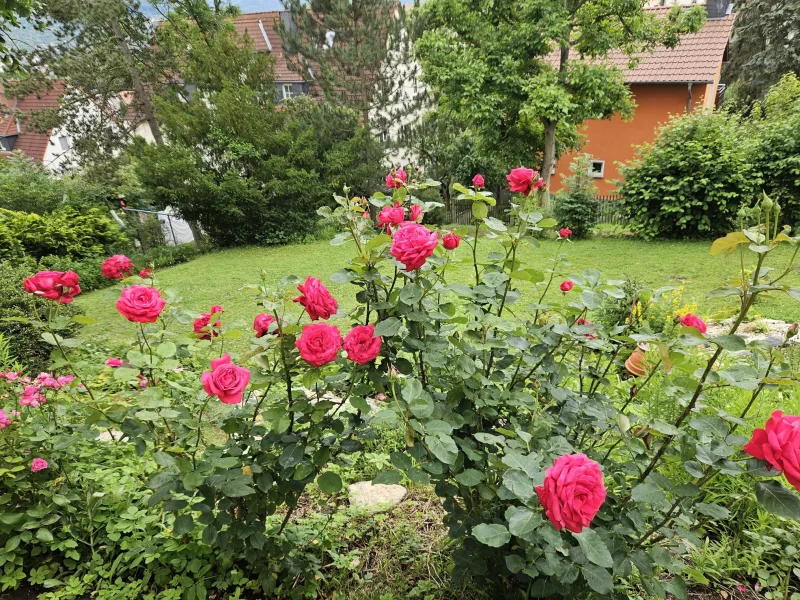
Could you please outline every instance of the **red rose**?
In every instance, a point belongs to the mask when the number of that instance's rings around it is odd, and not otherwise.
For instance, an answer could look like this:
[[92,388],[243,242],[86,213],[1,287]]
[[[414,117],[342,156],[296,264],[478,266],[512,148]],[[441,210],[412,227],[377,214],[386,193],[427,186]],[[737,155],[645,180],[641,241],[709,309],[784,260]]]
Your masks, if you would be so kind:
[[23,285],[26,292],[48,299],[57,301],[60,303],[67,304],[72,302],[74,297],[80,294],[79,275],[72,271],[63,272],[53,271],[41,271],[31,277],[24,280]]
[[571,237],[573,232],[568,228],[561,228],[559,232],[559,237],[563,239],[565,239]]
[[379,355],[382,343],[382,338],[374,336],[374,325],[361,325],[353,328],[347,335],[344,341],[344,349],[347,354],[347,358],[352,361],[362,365],[372,361]]
[[101,272],[107,279],[123,279],[123,278],[131,275],[134,265],[130,259],[124,255],[114,255],[102,261]]
[[398,169],[396,170],[392,170],[386,177],[386,186],[390,188],[399,188],[403,186],[407,181],[407,176],[406,172],[402,169]]
[[756,458],[767,462],[769,466],[782,472],[790,484],[800,491],[800,416],[788,416],[784,417],[781,410],[775,410],[763,429],[755,429],[750,442],[744,446],[744,451]]
[[122,290],[121,295],[116,304],[117,309],[120,314],[131,322],[144,323],[152,323],[156,321],[166,305],[166,300],[161,297],[159,291],[152,287],[140,285],[133,285]]
[[479,190],[485,187],[485,181],[482,175],[478,174],[477,174],[473,177],[472,182],[474,187],[478,190]]
[[338,327],[324,323],[316,323],[304,326],[300,337],[295,342],[302,358],[314,367],[319,367],[335,360],[342,345],[342,340]]
[[539,190],[545,187],[545,183],[543,178],[539,177],[535,182],[533,186],[533,189],[538,191]]
[[210,329],[209,325],[212,315],[224,313],[223,308],[219,305],[213,305],[210,309],[210,313],[201,313],[201,317],[194,320],[193,325],[193,332],[199,335],[199,339],[204,340],[209,340],[213,337],[217,337],[221,328],[221,323],[218,319]]
[[534,178],[538,177],[538,174],[535,170],[522,167],[513,169],[507,177],[509,183],[509,187],[512,192],[520,193],[526,196],[530,193],[534,185]]
[[255,337],[260,338],[269,332],[270,325],[275,322],[273,315],[262,313],[255,317],[253,326],[256,333]]
[[421,223],[423,218],[424,212],[421,206],[417,204],[412,204],[410,211],[410,220],[417,223]]
[[398,203],[394,206],[386,206],[382,208],[377,218],[379,225],[388,233],[390,232],[393,226],[396,227],[400,226],[405,220],[405,209]]
[[241,402],[244,390],[250,381],[251,373],[247,368],[241,367],[232,363],[230,356],[228,352],[220,358],[211,361],[211,371],[205,371],[200,378],[205,391],[210,396],[217,396],[223,404],[237,404]]
[[681,318],[681,325],[685,327],[692,327],[698,330],[701,334],[705,334],[707,330],[706,324],[701,318],[694,315],[690,313],[688,313]]
[[560,456],[547,471],[543,485],[535,487],[536,492],[548,518],[557,530],[567,529],[575,533],[580,533],[584,527],[588,527],[606,499],[606,490],[603,483],[603,477],[599,464],[593,461],[583,454],[573,454]]
[[298,291],[302,294],[293,300],[304,306],[311,320],[326,319],[330,318],[338,310],[338,304],[326,287],[322,284],[320,280],[312,277],[307,277],[305,283],[297,286]]
[[144,279],[151,278],[152,276],[152,271],[150,268],[146,268],[141,270],[139,274],[140,278]]
[[451,231],[442,237],[442,244],[445,249],[450,250],[454,250],[459,246],[461,237]]
[[424,265],[428,257],[432,255],[438,243],[438,234],[421,225],[411,222],[403,225],[394,235],[390,252],[409,272],[420,268]]
[[116,368],[122,366],[123,362],[120,358],[113,357],[108,359],[105,362],[106,365],[112,368]]
[[574,284],[572,281],[568,280],[561,282],[560,287],[561,291],[565,293],[570,291],[573,288]]

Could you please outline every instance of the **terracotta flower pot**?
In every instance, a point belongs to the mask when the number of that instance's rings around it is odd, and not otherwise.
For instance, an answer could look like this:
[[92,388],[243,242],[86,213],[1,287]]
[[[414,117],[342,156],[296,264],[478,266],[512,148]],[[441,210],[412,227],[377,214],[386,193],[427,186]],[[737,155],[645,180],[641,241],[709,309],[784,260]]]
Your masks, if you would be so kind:
[[626,370],[632,375],[637,376],[642,376],[646,375],[645,362],[645,351],[640,347],[638,347],[630,356],[625,363]]

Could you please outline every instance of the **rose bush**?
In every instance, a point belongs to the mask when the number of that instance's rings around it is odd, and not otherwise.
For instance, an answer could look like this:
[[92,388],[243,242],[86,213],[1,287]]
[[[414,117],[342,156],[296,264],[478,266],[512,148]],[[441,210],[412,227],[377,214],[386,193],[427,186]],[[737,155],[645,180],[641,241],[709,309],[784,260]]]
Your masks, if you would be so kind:
[[[89,360],[80,354],[80,340],[62,336],[71,322],[90,324],[91,318],[67,316],[59,299],[74,287],[62,281],[45,316],[30,320],[53,347],[54,372],[33,377],[15,372],[1,378],[2,442],[14,450],[2,456],[0,544],[12,561],[10,586],[26,576],[20,565],[49,551],[59,556],[46,565],[55,576],[88,563],[102,550],[92,541],[69,548],[72,511],[93,511],[90,480],[71,459],[72,449],[98,443],[99,434],[142,458],[135,501],[158,513],[141,515],[166,530],[170,541],[146,585],[164,591],[177,582],[190,597],[203,597],[210,588],[233,589],[238,576],[265,595],[301,597],[314,588],[320,564],[291,531],[295,510],[311,484],[332,511],[344,484],[336,469],[374,437],[376,426],[402,431],[405,444],[373,481],[430,484],[442,501],[448,533],[454,540],[454,578],[485,587],[491,595],[628,597],[628,588],[614,583],[634,576],[649,595],[687,597],[681,557],[710,521],[729,519],[731,511],[706,493],[715,477],[747,477],[764,508],[782,516],[800,518],[800,495],[780,482],[796,483],[800,438],[795,417],[777,414],[749,440],[739,430],[763,390],[797,383],[786,349],[788,341],[748,342],[736,333],[756,299],[766,293],[800,294],[791,284],[793,261],[777,270],[765,265],[775,248],[799,242],[777,227],[775,208],[759,205],[741,217],[740,229],[713,243],[712,254],[739,253],[743,271],[736,281],[712,294],[738,298],[739,310],[727,333],[712,338],[698,316],[655,333],[626,323],[605,328],[592,314],[625,292],[593,270],[569,274],[564,250],[570,235],[562,233],[546,269],[521,263],[522,246],[539,246],[538,232],[558,225],[537,212],[537,175],[525,172],[512,178],[523,194],[512,204],[511,227],[487,215],[496,199],[481,189],[455,188],[472,206],[474,228],[452,232],[467,248],[448,249],[438,232],[412,220],[387,228],[368,219],[362,199],[338,195],[336,209],[322,208],[319,214],[344,229],[331,243],[352,245],[355,257],[331,278],[355,286],[356,305],[345,312],[319,279],[287,277],[276,286],[256,285],[253,328],[243,332],[221,319],[208,337],[194,332],[197,315],[181,307],[177,295],[159,288],[157,278],[124,277],[117,306],[135,341],[122,358]],[[422,220],[435,206],[414,196],[437,183],[408,181],[394,172],[391,196],[378,192],[368,201],[379,210],[420,206]],[[746,408],[735,416],[706,403],[709,391],[736,387],[751,394]],[[641,393],[661,385],[660,401],[670,407],[668,420],[651,417],[642,407]],[[219,568],[214,573],[181,570],[187,545]],[[623,377],[625,356],[642,345],[651,348],[638,377]],[[470,282],[450,281],[455,259],[467,249],[472,254]],[[114,546],[119,565],[136,556],[127,541]],[[45,274],[30,293],[58,287]],[[559,280],[573,283],[569,294],[558,293]],[[222,311],[213,306],[203,329]],[[478,243],[492,244],[484,259]]]

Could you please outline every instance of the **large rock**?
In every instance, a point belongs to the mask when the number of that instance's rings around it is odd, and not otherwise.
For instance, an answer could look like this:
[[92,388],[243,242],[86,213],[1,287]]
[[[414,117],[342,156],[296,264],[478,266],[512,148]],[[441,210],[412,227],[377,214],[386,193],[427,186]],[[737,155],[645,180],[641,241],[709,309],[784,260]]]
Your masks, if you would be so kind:
[[348,488],[350,499],[350,505],[354,507],[364,507],[371,508],[375,510],[386,510],[400,503],[405,497],[407,493],[406,488],[400,485],[396,485],[374,484],[370,481],[363,481],[350,485]]

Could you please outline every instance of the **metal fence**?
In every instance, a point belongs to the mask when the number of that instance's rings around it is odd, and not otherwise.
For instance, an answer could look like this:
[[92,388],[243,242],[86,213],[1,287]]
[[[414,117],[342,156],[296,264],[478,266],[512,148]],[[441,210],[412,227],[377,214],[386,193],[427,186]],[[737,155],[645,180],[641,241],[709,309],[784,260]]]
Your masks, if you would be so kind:
[[[597,224],[604,224],[623,225],[625,220],[621,208],[620,196],[616,194],[595,196],[597,211]],[[451,223],[466,225],[472,224],[471,202],[452,199],[449,208]],[[508,191],[502,190],[496,195],[497,201],[495,206],[489,208],[489,215],[507,223],[509,219],[507,211],[510,207],[511,196]]]
[[624,222],[624,217],[621,210],[621,199],[619,194],[610,194],[608,195],[599,195],[595,197],[597,204],[597,224],[604,224],[622,225]]

